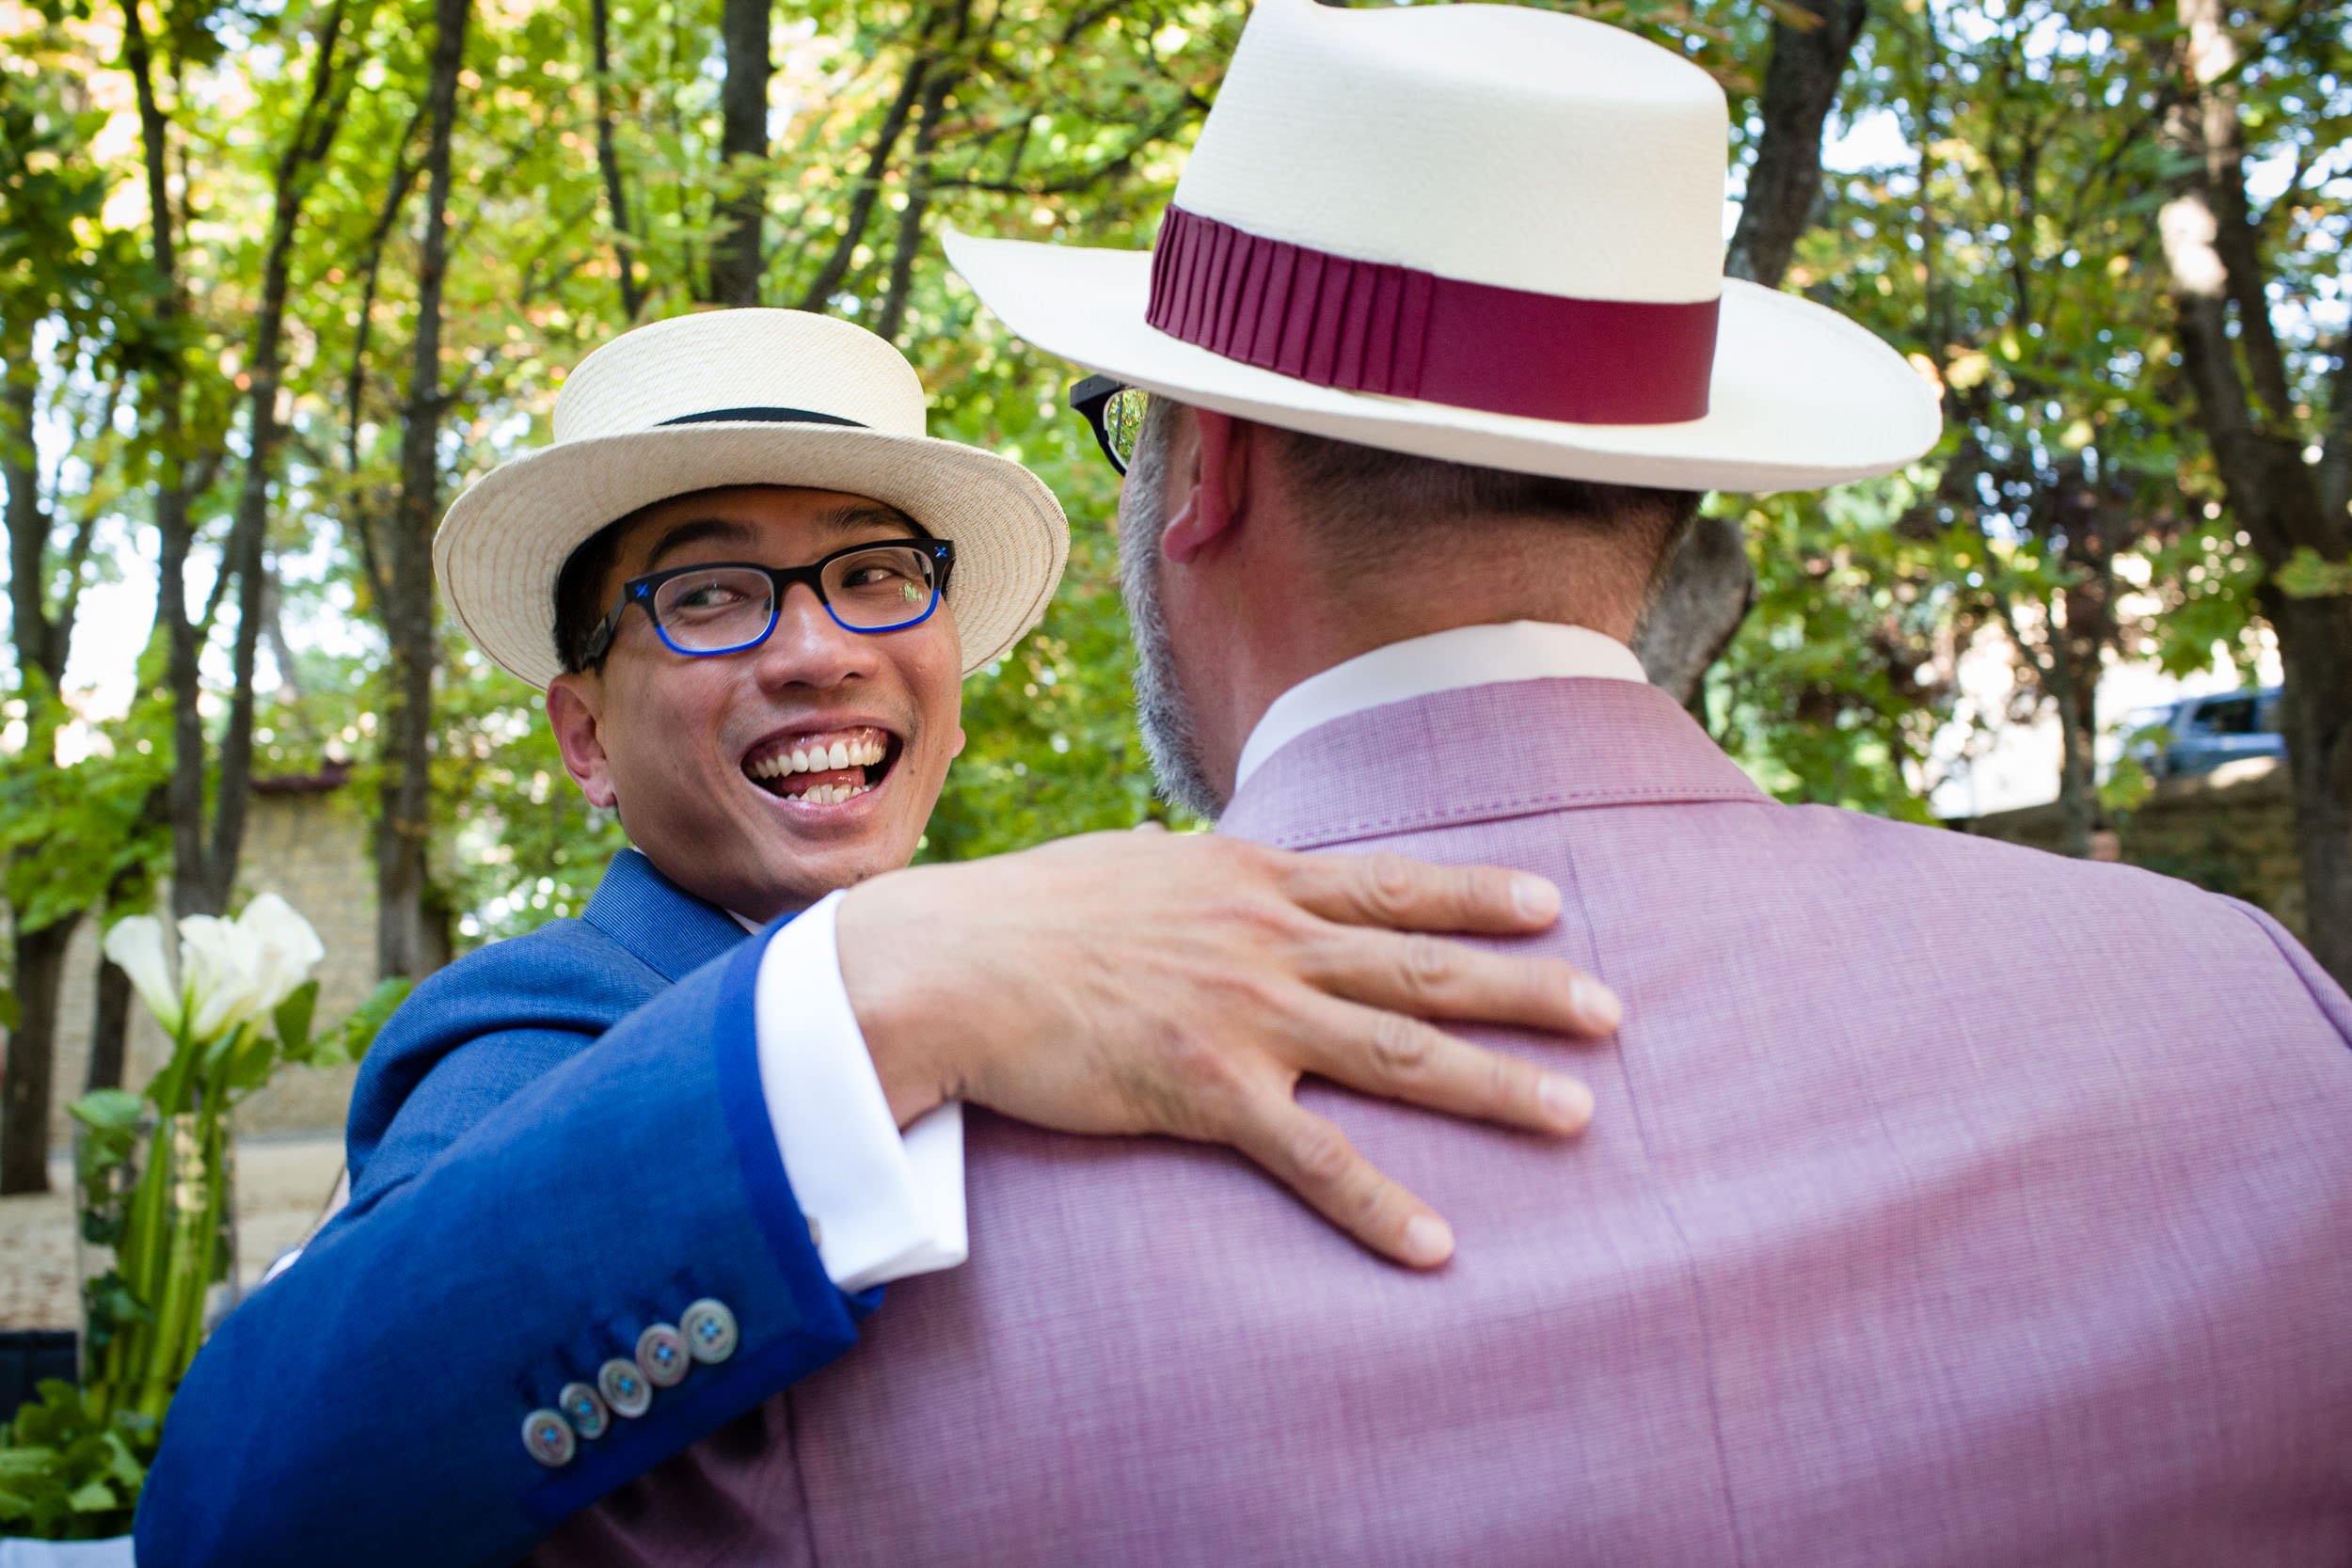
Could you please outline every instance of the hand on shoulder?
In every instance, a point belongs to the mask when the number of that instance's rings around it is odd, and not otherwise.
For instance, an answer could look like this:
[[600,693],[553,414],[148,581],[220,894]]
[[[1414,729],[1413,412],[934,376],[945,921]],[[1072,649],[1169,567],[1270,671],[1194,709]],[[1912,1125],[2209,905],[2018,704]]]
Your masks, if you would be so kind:
[[1619,1005],[1608,989],[1556,958],[1511,956],[1444,940],[1433,932],[1505,936],[1540,932],[1557,920],[1559,893],[1544,879],[1501,868],[1433,866],[1392,856],[1301,855],[1228,838],[1152,832],[1097,833],[989,860],[891,872],[850,891],[837,916],[842,977],[900,1125],[945,1100],[962,1099],[1035,1124],[1076,1133],[1158,1133],[1232,1146],[1372,1250],[1418,1268],[1450,1257],[1453,1235],[1434,1211],[1365,1161],[1335,1125],[1296,1104],[1295,1086],[1308,1073],[1433,1111],[1565,1136],[1582,1130],[1594,1101],[1581,1082],[1455,1038],[1427,1020],[1509,1025],[1587,1038],[1610,1034]]

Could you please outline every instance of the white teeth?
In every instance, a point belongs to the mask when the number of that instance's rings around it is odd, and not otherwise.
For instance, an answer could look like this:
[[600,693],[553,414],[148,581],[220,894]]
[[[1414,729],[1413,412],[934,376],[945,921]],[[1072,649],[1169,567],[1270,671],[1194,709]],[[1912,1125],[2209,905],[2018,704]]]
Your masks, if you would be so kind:
[[886,756],[886,744],[880,740],[860,737],[853,740],[837,741],[780,752],[749,766],[746,770],[754,778],[767,779],[803,772],[836,770],[855,767],[880,766]]
[[818,784],[801,794],[797,799],[805,802],[821,804],[837,803],[872,791],[872,785]]

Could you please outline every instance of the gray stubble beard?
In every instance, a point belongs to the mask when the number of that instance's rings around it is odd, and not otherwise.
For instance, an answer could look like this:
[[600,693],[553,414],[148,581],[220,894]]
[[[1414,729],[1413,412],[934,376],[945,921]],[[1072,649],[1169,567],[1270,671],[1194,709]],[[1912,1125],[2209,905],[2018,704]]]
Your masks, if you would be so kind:
[[1165,414],[1148,420],[1124,481],[1119,514],[1119,551],[1120,582],[1135,647],[1133,680],[1141,736],[1163,799],[1206,820],[1216,821],[1229,802],[1211,783],[1200,762],[1197,725],[1176,673],[1172,645],[1160,602],[1161,542],[1167,522],[1163,500],[1167,444]]

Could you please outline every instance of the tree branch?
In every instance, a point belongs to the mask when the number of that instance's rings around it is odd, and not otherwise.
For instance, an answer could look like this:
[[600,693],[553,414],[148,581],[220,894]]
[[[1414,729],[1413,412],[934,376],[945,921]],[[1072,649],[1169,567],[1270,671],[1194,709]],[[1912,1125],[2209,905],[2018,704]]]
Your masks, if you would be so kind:
[[820,312],[846,277],[853,254],[866,228],[891,157],[920,98],[925,82],[933,66],[930,44],[945,14],[936,7],[929,13],[898,91],[887,111],[833,251],[801,298],[800,309]]
[[84,586],[83,575],[92,553],[99,509],[92,507],[85,512],[78,522],[66,557],[66,586],[54,623],[54,635],[60,649],[70,647]]
[[359,467],[358,434],[362,420],[366,373],[365,367],[372,336],[372,311],[377,292],[386,242],[415,182],[418,168],[408,161],[407,150],[425,114],[425,105],[421,103],[412,114],[396,148],[392,177],[388,185],[386,198],[366,243],[366,257],[362,297],[358,310],[350,370],[346,379],[346,464],[355,479]]
[[1078,173],[1048,181],[1027,182],[985,180],[965,176],[932,181],[933,189],[949,188],[1035,198],[1080,194],[1126,173],[1144,151],[1174,133],[1193,114],[1189,104],[1180,103],[1173,111],[1141,132],[1134,142],[1111,160]]
[[[907,200],[896,227],[892,265],[882,307],[874,329],[884,338],[896,342],[902,327],[914,263],[922,245],[923,223],[932,189],[932,157],[946,103],[962,78],[959,71],[935,70],[924,91],[914,138]],[[971,0],[957,0],[952,42],[960,48],[965,40]],[[980,31],[983,45],[995,23],[993,13]]]

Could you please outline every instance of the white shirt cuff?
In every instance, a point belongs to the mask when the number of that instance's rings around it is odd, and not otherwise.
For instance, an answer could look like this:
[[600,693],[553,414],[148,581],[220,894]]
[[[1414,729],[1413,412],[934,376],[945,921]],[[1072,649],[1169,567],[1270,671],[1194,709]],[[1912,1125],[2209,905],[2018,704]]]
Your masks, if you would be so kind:
[[847,1292],[962,1263],[968,1255],[961,1103],[944,1103],[901,1131],[896,1126],[841,977],[834,924],[840,894],[834,893],[782,927],[761,957],[755,997],[757,1062],[762,1088],[787,1176],[832,1281]]

